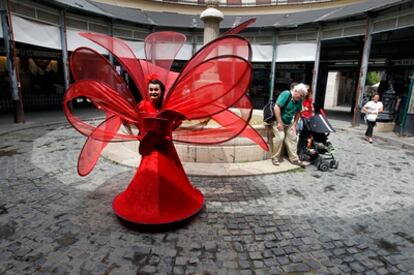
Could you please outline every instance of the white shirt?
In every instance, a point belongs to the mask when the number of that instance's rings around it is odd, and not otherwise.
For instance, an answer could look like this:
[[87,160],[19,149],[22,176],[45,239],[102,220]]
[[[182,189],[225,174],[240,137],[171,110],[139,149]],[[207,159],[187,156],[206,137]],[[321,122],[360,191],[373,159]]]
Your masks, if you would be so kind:
[[377,102],[371,100],[365,104],[363,108],[366,109],[366,119],[369,121],[376,121],[379,111],[382,110],[383,106],[382,102],[379,101]]

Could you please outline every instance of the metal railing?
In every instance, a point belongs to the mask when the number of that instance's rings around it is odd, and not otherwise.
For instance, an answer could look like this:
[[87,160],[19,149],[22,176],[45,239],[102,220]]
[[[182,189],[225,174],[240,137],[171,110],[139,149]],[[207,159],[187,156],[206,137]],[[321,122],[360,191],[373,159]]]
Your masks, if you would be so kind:
[[[318,3],[335,2],[339,0],[255,0],[247,2],[244,0],[229,0],[225,1],[221,0],[219,6],[222,7],[245,7],[268,6],[276,6],[278,5],[283,6],[288,5],[313,4]],[[153,0],[151,1],[160,2],[178,4],[193,5],[204,6],[206,5],[205,0]]]

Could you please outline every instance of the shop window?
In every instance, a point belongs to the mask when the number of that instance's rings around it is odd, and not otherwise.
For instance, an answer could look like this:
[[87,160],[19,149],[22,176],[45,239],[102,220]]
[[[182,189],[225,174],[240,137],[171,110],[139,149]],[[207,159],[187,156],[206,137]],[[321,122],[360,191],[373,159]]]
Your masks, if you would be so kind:
[[36,18],[36,13],[35,8],[31,7],[30,7],[13,2],[10,2],[11,6],[11,10],[15,13],[21,15],[33,18]]
[[241,0],[227,0],[227,5],[241,5]]
[[98,33],[107,34],[108,34],[108,26],[107,26],[93,23],[89,23],[89,31]]
[[271,4],[271,0],[256,0],[256,4],[258,5]]
[[115,36],[123,38],[132,38],[133,36],[133,32],[130,30],[119,28],[114,28],[114,36]]
[[38,19],[47,22],[52,23],[58,25],[60,20],[59,19],[59,15],[46,12],[42,10],[38,10],[37,13]]
[[86,30],[88,29],[87,22],[75,19],[68,17],[67,16],[66,21],[68,27],[82,30]]

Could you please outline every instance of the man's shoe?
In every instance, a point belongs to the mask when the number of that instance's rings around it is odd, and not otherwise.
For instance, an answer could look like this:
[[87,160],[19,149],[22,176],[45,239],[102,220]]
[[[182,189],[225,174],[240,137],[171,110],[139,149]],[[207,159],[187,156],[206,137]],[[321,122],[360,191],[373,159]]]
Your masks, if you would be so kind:
[[280,164],[280,162],[278,160],[274,159],[272,159],[272,164],[276,166],[279,166]]
[[303,162],[299,160],[296,160],[291,162],[293,165],[297,165],[303,168],[305,168],[306,167],[304,163]]

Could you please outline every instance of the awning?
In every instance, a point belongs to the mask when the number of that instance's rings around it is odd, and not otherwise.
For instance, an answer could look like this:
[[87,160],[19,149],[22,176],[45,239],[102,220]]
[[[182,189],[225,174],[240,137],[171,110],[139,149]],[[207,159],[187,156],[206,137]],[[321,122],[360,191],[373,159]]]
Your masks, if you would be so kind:
[[[301,62],[314,61],[316,54],[316,43],[307,43],[298,42],[296,43],[291,43],[287,44],[277,45],[276,58],[276,62]],[[253,53],[252,60],[254,62],[272,62],[272,45],[262,45],[252,44],[252,49]],[[197,45],[197,50],[201,49],[201,45]]]
[[[276,54],[276,62],[299,62],[314,61],[316,54],[316,43],[306,43],[296,42],[298,43],[293,43],[277,45]],[[272,45],[252,45],[253,53],[253,62],[272,62]]]
[[[32,45],[61,50],[60,31],[59,27],[32,21],[13,15],[13,23],[14,33],[16,41]],[[308,42],[304,43],[300,42],[283,44],[277,46],[276,59],[277,62],[293,62],[314,61],[316,52],[316,43]],[[103,48],[83,37],[79,35],[80,31],[73,29],[67,29],[67,36],[68,50],[72,51],[79,47],[88,47],[93,49],[102,54],[108,54],[108,52]],[[253,55],[253,62],[271,62],[272,58],[272,46],[268,45],[252,45]],[[132,48],[135,54],[139,58],[145,58],[143,42],[139,41],[127,41],[128,45]],[[192,55],[192,44],[185,44],[177,55],[176,60],[189,60]],[[197,49],[201,48],[201,45],[197,45]],[[220,54],[232,54],[224,52]]]
[[301,43],[293,43],[278,45],[277,48],[276,58],[276,62],[294,62],[313,61],[315,60],[317,44],[315,43]]
[[92,49],[98,52],[99,53],[107,55],[108,51],[102,47],[93,42],[88,39],[87,39],[82,36],[78,34],[82,31],[80,31],[72,29],[67,29],[67,45],[68,51],[74,51],[76,48],[81,47],[87,47]]
[[254,62],[271,62],[272,60],[272,46],[270,45],[252,45],[252,49],[253,53],[252,60]]
[[59,27],[36,22],[30,20],[24,19],[18,16],[12,15],[12,19],[13,29],[15,41],[33,45],[38,46],[55,49],[61,49],[60,32]]

